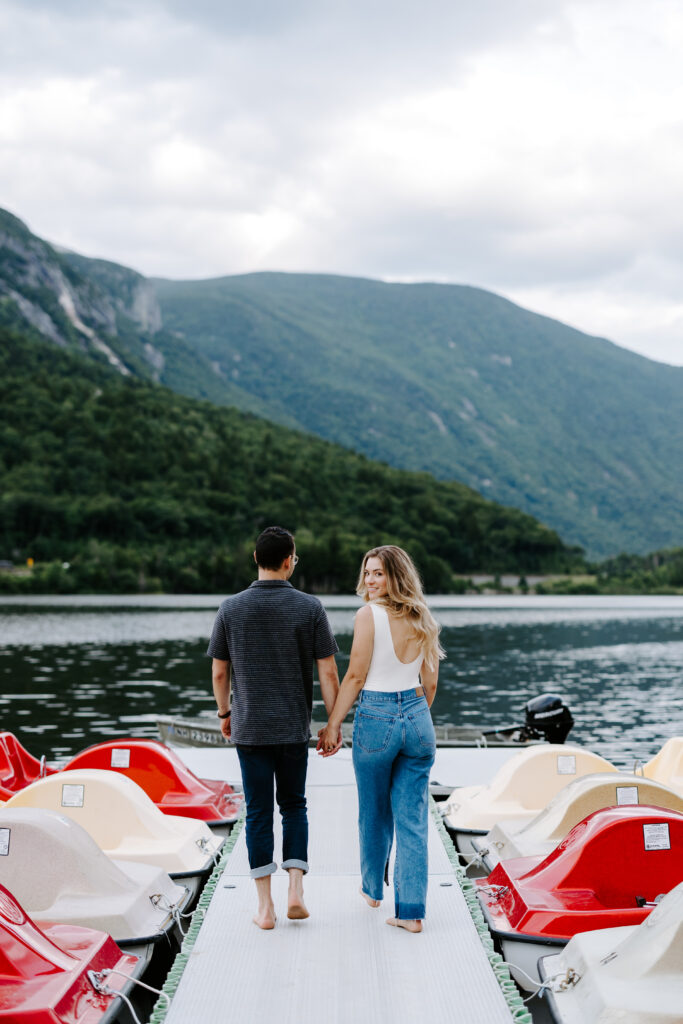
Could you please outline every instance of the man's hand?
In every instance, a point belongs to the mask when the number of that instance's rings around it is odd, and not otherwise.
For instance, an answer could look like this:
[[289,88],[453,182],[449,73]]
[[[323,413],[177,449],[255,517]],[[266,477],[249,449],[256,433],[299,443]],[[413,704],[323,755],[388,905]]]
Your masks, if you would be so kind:
[[230,740],[231,736],[231,715],[226,718],[220,720],[220,728],[222,734],[226,740]]

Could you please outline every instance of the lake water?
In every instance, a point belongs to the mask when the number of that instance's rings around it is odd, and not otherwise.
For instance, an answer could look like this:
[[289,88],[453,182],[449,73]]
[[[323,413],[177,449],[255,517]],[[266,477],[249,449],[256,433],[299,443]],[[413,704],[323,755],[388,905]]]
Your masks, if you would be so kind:
[[[442,638],[448,656],[442,667],[433,713],[437,722],[496,725],[522,722],[525,701],[546,690],[562,694],[568,702],[577,721],[570,737],[621,765],[650,758],[668,737],[683,734],[683,597],[563,597],[434,597],[429,601],[443,627]],[[155,715],[214,713],[206,644],[220,598],[213,596],[163,596],[136,597],[0,598],[0,728],[14,732],[32,753],[56,760],[114,735],[156,736]],[[340,675],[348,662],[355,598],[324,598],[340,647]]]

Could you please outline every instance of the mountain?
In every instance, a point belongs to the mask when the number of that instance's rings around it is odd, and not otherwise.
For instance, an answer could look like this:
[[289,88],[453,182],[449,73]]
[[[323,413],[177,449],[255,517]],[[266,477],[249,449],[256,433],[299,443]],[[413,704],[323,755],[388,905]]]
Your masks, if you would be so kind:
[[427,470],[442,478],[461,480],[495,500],[518,507],[549,523],[567,540],[584,545],[593,555],[610,555],[620,550],[643,551],[680,544],[683,533],[683,369],[661,365],[518,307],[500,297],[473,288],[427,284],[407,285],[325,276],[262,274],[196,282],[155,281],[164,324],[209,359],[214,370],[242,392],[242,408],[257,396],[271,418],[297,426],[402,467]]
[[163,384],[183,394],[233,406],[336,442],[398,467],[428,471],[443,479],[457,479],[496,501],[530,512],[595,557],[679,546],[683,535],[683,369],[664,366],[525,310],[491,293],[463,286],[426,284],[407,285],[332,276],[265,273],[191,282],[152,281],[116,264],[59,251],[32,235],[20,221],[0,211],[0,324],[32,326],[34,332],[134,375]]
[[311,590],[353,591],[362,553],[377,543],[399,543],[413,553],[429,590],[448,591],[463,585],[452,574],[483,568],[491,572],[559,572],[581,565],[580,553],[565,546],[556,533],[520,511],[497,506],[461,484],[438,481],[426,474],[395,469],[310,435],[279,427],[246,413],[189,398],[43,341],[0,327],[0,560],[39,562],[31,574],[0,573],[0,590],[65,592],[163,590],[181,592],[230,592],[248,584],[253,577],[252,542],[261,529],[275,521],[295,531],[301,560],[296,581]]

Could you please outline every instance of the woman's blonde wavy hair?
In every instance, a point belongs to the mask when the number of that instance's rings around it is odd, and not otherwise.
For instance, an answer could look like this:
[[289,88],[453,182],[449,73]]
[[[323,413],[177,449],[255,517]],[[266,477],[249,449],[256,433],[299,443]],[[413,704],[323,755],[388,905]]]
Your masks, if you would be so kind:
[[356,591],[366,602],[370,600],[365,581],[364,574],[368,559],[376,556],[382,564],[387,579],[387,593],[382,599],[382,604],[398,617],[409,619],[426,665],[431,669],[435,668],[439,660],[445,658],[445,653],[439,642],[439,626],[433,617],[426,603],[420,577],[415,566],[407,552],[395,545],[382,545],[369,550],[363,557]]

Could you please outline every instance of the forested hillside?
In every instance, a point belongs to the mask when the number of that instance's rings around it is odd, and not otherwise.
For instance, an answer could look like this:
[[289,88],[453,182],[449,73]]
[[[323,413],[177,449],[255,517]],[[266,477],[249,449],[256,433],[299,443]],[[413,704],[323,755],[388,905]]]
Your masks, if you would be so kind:
[[430,591],[458,588],[453,572],[560,571],[581,563],[577,551],[567,548],[554,532],[520,511],[497,506],[461,484],[438,482],[428,475],[394,469],[306,434],[279,427],[251,415],[180,396],[159,386],[119,375],[115,370],[7,329],[0,329],[0,558],[21,563],[31,556],[38,564],[31,575],[0,574],[0,585],[4,590],[230,592],[253,579],[253,537],[273,521],[295,530],[300,557],[297,584],[315,590],[352,591],[361,553],[378,542],[402,543],[415,556]]
[[470,287],[428,284],[396,284],[320,275],[259,274],[191,282],[151,281],[129,268],[59,250],[33,235],[19,219],[0,209],[0,326],[31,331],[60,347],[77,351],[125,376],[156,381],[180,393],[248,411],[278,423],[309,432],[398,467],[431,472],[440,479],[461,481],[493,500],[530,512],[595,558],[679,547],[683,536],[683,368],[666,367],[518,307],[495,295]]
[[441,478],[459,479],[497,501],[518,506],[552,525],[567,541],[579,542],[597,557],[680,544],[683,537],[683,368],[666,367],[518,307],[499,297],[474,288],[431,284],[408,285],[316,275],[260,274],[193,282],[155,282],[165,328],[193,345],[230,387],[231,401],[248,408],[256,397],[270,418],[306,429],[398,466],[429,470]]

